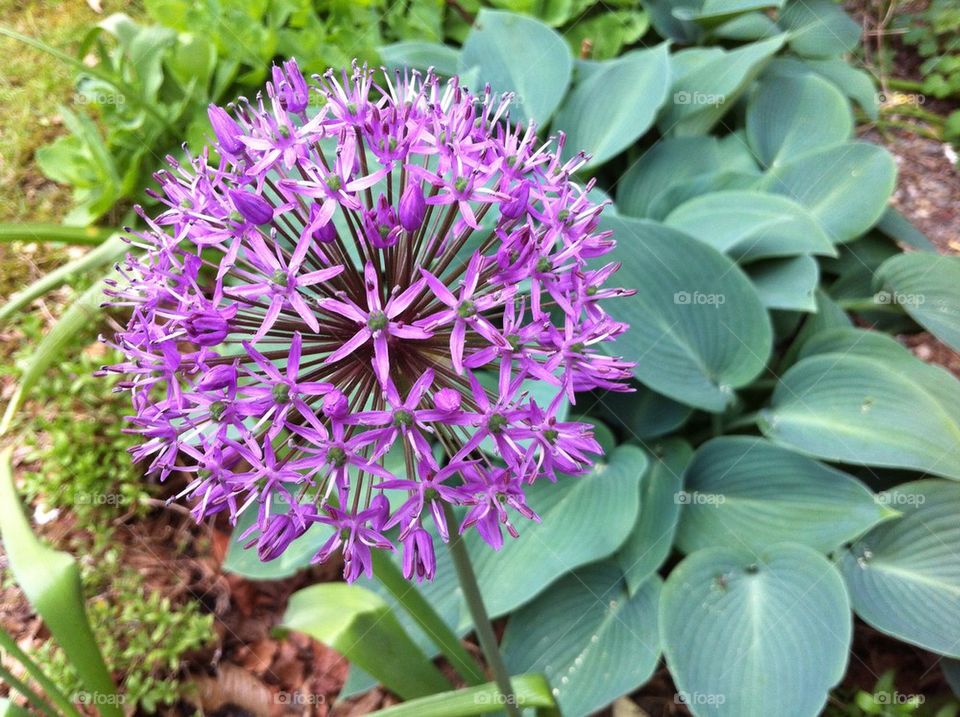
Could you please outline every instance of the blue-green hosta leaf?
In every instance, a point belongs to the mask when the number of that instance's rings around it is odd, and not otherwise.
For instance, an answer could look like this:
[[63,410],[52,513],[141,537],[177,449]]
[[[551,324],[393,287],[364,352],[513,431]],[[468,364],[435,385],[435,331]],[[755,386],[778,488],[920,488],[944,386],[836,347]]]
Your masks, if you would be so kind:
[[553,584],[542,597],[521,609],[510,618],[502,643],[505,660],[510,673],[543,673],[553,687],[554,695],[564,715],[572,717],[593,713],[641,685],[651,676],[660,654],[656,613],[662,580],[656,575],[631,596],[617,563],[609,561],[587,566]]
[[896,166],[889,152],[878,146],[864,142],[850,142],[806,153],[771,169],[761,185],[763,189],[787,196],[807,207],[835,243],[850,241],[864,233],[881,218],[894,187],[896,176]]
[[789,46],[796,53],[803,56],[817,58],[828,58],[850,52],[855,49],[859,42],[861,34],[861,26],[847,15],[839,4],[831,0],[788,0],[780,16],[779,25],[790,32]]
[[770,38],[780,33],[780,27],[763,12],[751,12],[731,18],[714,28],[711,33],[713,37],[724,40],[731,40],[741,42],[746,42]]
[[885,293],[876,298],[886,298],[889,302],[900,306],[917,322],[954,349],[960,351],[960,257],[923,252],[914,252],[894,256],[881,265],[875,276],[875,288]]
[[818,289],[814,295],[816,306],[816,312],[806,315],[799,331],[795,336],[790,347],[783,357],[778,373],[793,364],[806,342],[818,334],[835,328],[848,328],[852,326],[852,321],[839,305],[835,302],[822,290]]
[[736,102],[739,97],[763,68],[765,64],[783,45],[784,36],[780,35],[770,39],[746,45],[699,63],[695,68],[687,72],[677,72],[676,64],[673,86],[670,91],[671,95],[658,120],[658,126],[663,134],[669,133],[678,136],[687,136],[707,133]]
[[659,614],[662,646],[679,694],[696,717],[769,717],[773,715],[816,717],[826,702],[829,689],[844,676],[852,624],[848,595],[838,571],[823,556],[806,546],[782,543],[768,547],[759,554],[728,547],[707,548],[690,555],[674,569],[662,589]]
[[670,213],[663,223],[688,234],[727,254],[739,262],[744,262],[762,258],[795,256],[801,254],[836,255],[836,250],[828,237],[806,209],[787,197],[750,190],[726,190],[703,195],[685,202]]
[[664,138],[649,148],[623,175],[617,186],[616,201],[618,212],[626,215],[640,217],[650,216],[650,209],[658,197],[668,189],[686,179],[715,172],[721,168],[720,145],[716,138],[704,136]]
[[[279,580],[290,576],[309,565],[312,558],[333,532],[332,526],[316,523],[310,527],[304,535],[292,542],[288,548],[275,560],[264,562],[260,560],[255,546],[248,549],[243,546],[248,541],[238,539],[257,519],[257,506],[253,505],[241,515],[233,531],[222,567],[225,571],[237,574],[252,580]],[[281,499],[275,499],[270,506],[276,512],[286,512],[287,508]]]
[[811,312],[816,310],[815,292],[819,279],[819,267],[816,260],[807,254],[793,257],[763,260],[749,264],[745,269],[764,305],[770,309],[789,310]]
[[862,534],[892,513],[876,500],[874,494],[857,479],[800,454],[755,437],[729,436],[713,439],[700,447],[684,476],[684,498],[677,538],[677,546],[686,553],[713,546],[747,547],[758,551],[768,544],[787,541],[802,543],[825,553]]
[[746,127],[749,144],[766,166],[774,166],[809,151],[841,143],[849,139],[853,130],[853,116],[849,103],[843,94],[828,81],[811,73],[800,76],[775,76],[761,81],[752,94],[747,106]]
[[762,180],[762,175],[749,172],[721,170],[686,179],[670,186],[657,196],[649,211],[649,218],[662,221],[675,209],[697,197],[725,191],[754,190]]
[[880,494],[879,499],[902,513],[901,517],[878,526],[842,554],[839,562],[850,590],[853,606],[859,616],[872,626],[890,635],[932,651],[960,659],[960,488],[959,484],[940,480],[923,480],[904,484]]
[[921,362],[890,337],[876,332],[847,329],[834,329],[814,336],[803,346],[799,361],[782,376],[773,394],[770,407],[761,413],[759,424],[764,434],[778,443],[830,461],[919,470],[960,480],[960,382],[943,369]]
[[586,405],[593,405],[591,412],[600,416],[609,426],[620,432],[625,441],[635,441],[642,445],[644,441],[668,434],[683,424],[693,411],[691,407],[673,400],[654,391],[639,383],[633,382],[635,391],[629,393],[613,392],[594,392],[586,401]]
[[808,59],[805,64],[818,74],[830,81],[848,97],[860,105],[870,119],[876,119],[878,114],[878,102],[875,83],[873,77],[867,72],[855,67],[842,58],[832,58],[828,59]]
[[693,455],[693,451],[689,444],[680,439],[669,438],[651,446],[652,456],[650,469],[646,474],[641,485],[641,509],[633,530],[617,554],[617,561],[620,565],[631,593],[637,590],[659,569],[670,553],[679,516],[682,491],[683,472]]
[[643,5],[644,9],[649,13],[651,22],[658,35],[666,39],[670,39],[685,45],[695,44],[702,35],[704,31],[691,21],[680,19],[676,13],[693,12],[701,5],[701,0],[647,0]]
[[889,238],[906,245],[927,252],[937,253],[935,245],[900,212],[895,208],[891,206],[885,212],[877,224],[876,229]]
[[379,48],[380,57],[385,66],[392,68],[412,67],[425,71],[432,67],[440,75],[451,76],[456,74],[459,68],[460,52],[453,48],[443,44],[419,41],[406,41],[392,44]]
[[450,684],[407,635],[386,602],[378,595],[360,586],[341,583],[323,583],[300,590],[292,595],[280,626],[307,634],[342,654],[402,698],[409,699],[447,690]]
[[[597,461],[592,472],[583,476],[560,476],[556,484],[541,479],[527,489],[527,502],[543,521],[536,523],[519,518],[516,525],[521,537],[515,539],[507,538],[501,551],[494,551],[471,529],[466,539],[488,611],[495,616],[505,614],[530,600],[558,577],[585,564],[608,557],[618,549],[632,529],[639,509],[639,486],[648,465],[646,454],[636,446],[622,445],[608,456]],[[603,530],[597,530],[597,520],[603,520]]]
[[573,64],[572,55],[562,37],[546,25],[532,18],[501,11],[481,9],[474,25],[463,46],[460,61],[461,70],[478,67],[480,85],[489,83],[495,92],[513,92],[516,96],[511,108],[512,120],[525,122],[534,121],[544,126],[561,102],[570,82]]
[[568,96],[555,117],[552,128],[567,133],[564,155],[570,157],[581,150],[592,156],[586,167],[600,165],[628,147],[652,125],[657,112],[666,98],[670,82],[670,71],[667,44],[663,43],[656,48],[631,52],[618,59],[600,63],[584,81],[580,82]]
[[767,8],[778,8],[782,5],[784,0],[703,0],[699,8],[695,9],[683,7],[677,8],[674,12],[675,17],[682,20],[694,21],[705,27],[714,27],[746,13]]
[[688,235],[654,222],[608,216],[601,221],[602,228],[613,230],[618,243],[613,258],[623,263],[618,278],[622,285],[638,292],[633,296],[610,304],[608,310],[615,319],[629,323],[632,328],[617,342],[617,351],[636,363],[635,377],[654,390],[682,402],[710,411],[722,411],[734,397],[734,390],[752,381],[761,372],[771,351],[772,332],[768,315],[751,283],[730,259]]

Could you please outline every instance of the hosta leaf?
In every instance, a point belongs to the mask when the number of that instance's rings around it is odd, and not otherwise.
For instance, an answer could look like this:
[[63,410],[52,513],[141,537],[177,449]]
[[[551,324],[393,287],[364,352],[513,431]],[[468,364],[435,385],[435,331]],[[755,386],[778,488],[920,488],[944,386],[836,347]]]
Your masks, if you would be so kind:
[[954,349],[960,351],[960,257],[942,255],[925,252],[914,252],[895,256],[881,265],[875,276],[875,288],[886,293],[882,296],[902,308],[917,322]]
[[704,0],[697,10],[684,7],[680,7],[675,10],[673,15],[682,20],[692,20],[705,27],[713,27],[745,13],[766,8],[780,7],[784,0]]
[[815,293],[816,312],[810,314],[806,314],[800,329],[796,334],[790,347],[784,355],[778,373],[794,363],[805,343],[817,334],[836,328],[847,328],[853,326],[849,316],[824,292],[818,289]]
[[[526,489],[528,505],[543,519],[539,524],[521,519],[517,523],[520,538],[507,539],[501,551],[494,551],[472,531],[466,537],[488,611],[493,615],[502,615],[527,602],[560,576],[587,563],[610,556],[618,549],[632,529],[639,509],[639,485],[648,465],[646,454],[636,446],[622,445],[604,459],[598,460],[592,472],[583,476],[560,476],[556,485],[543,479]],[[604,530],[596,530],[597,519],[603,521]]]
[[643,5],[644,9],[650,14],[651,23],[659,36],[670,39],[685,45],[694,44],[703,32],[695,23],[678,18],[676,13],[693,12],[701,5],[701,0],[647,0]]
[[891,206],[885,212],[876,226],[877,230],[892,239],[906,245],[928,252],[938,252],[934,244],[895,208]]
[[[501,713],[503,696],[495,682],[490,682],[483,685],[451,691],[419,698],[369,713],[369,717],[473,717],[478,714]],[[516,700],[516,706],[526,713],[526,709],[533,708],[537,717],[559,717],[549,683],[541,674],[511,676],[512,697]]]
[[855,67],[842,58],[831,58],[829,59],[808,59],[805,64],[821,76],[829,80],[848,97],[856,102],[864,111],[870,119],[876,119],[878,114],[878,102],[875,83],[873,77],[867,72]]
[[684,498],[677,538],[677,546],[686,553],[713,546],[747,547],[758,551],[768,544],[787,541],[802,543],[822,552],[828,552],[844,542],[860,535],[892,513],[875,500],[872,492],[857,479],[800,454],[754,437],[730,436],[713,439],[699,448],[684,476]]
[[651,676],[660,654],[657,620],[657,608],[661,586],[660,577],[653,577],[631,596],[617,563],[608,561],[583,568],[557,582],[539,599],[522,608],[510,618],[503,640],[502,647],[509,672],[542,672],[554,687],[554,695],[564,715],[589,715],[643,684]]
[[617,210],[622,214],[639,217],[649,216],[650,208],[661,193],[685,179],[717,171],[721,165],[719,142],[714,137],[697,136],[677,138],[666,138],[659,141],[650,148],[625,172],[617,186],[616,199]]
[[826,702],[829,690],[844,674],[851,634],[851,620],[848,596],[839,573],[823,556],[806,546],[780,543],[755,554],[745,550],[726,547],[707,548],[690,555],[673,570],[662,590],[659,613],[662,646],[679,694],[696,717],[768,717],[772,715],[816,717]]
[[587,405],[595,404],[591,410],[598,415],[609,425],[620,432],[625,440],[643,441],[670,433],[684,423],[693,411],[691,407],[668,398],[634,381],[632,386],[635,390],[629,393],[615,392],[595,392],[587,401]]
[[944,370],[921,362],[889,337],[875,332],[835,329],[813,337],[804,345],[799,361],[783,375],[772,396],[770,407],[761,413],[759,424],[764,434],[779,443],[827,460],[863,465],[907,468],[960,479],[960,383]]
[[774,76],[761,82],[751,96],[747,106],[746,127],[749,144],[766,166],[778,164],[809,151],[841,143],[849,139],[853,130],[853,116],[848,102],[844,95],[825,79],[811,73],[803,76]]
[[783,35],[749,44],[699,63],[694,69],[686,72],[674,66],[675,76],[671,90],[672,100],[665,105],[658,122],[662,134],[671,133],[677,136],[699,135],[708,132],[732,106],[762,69],[764,65],[783,44]]
[[786,197],[749,190],[727,190],[702,195],[686,202],[670,212],[664,223],[689,234],[741,262],[770,257],[785,257],[808,253],[835,256],[837,251],[817,222],[804,207]]
[[725,191],[754,190],[762,179],[762,175],[739,171],[719,170],[680,181],[668,187],[656,197],[648,212],[649,218],[662,221],[675,209],[691,200],[701,196]]
[[538,20],[506,12],[481,9],[474,25],[463,46],[460,62],[461,71],[478,67],[480,85],[489,83],[495,92],[511,92],[517,94],[510,110],[513,121],[534,121],[544,126],[562,100],[570,82],[573,60],[569,49],[561,36]]
[[639,589],[654,572],[659,569],[670,553],[679,516],[683,471],[693,455],[693,451],[689,444],[680,439],[670,438],[651,446],[652,456],[650,469],[646,474],[641,485],[641,507],[637,522],[617,555],[617,561],[620,565],[631,593]]
[[847,15],[839,4],[831,0],[788,0],[780,16],[779,25],[790,32],[789,46],[796,53],[803,56],[818,58],[827,58],[854,50],[859,42],[861,33],[860,25]]
[[834,242],[845,242],[860,236],[878,221],[882,215],[895,184],[896,167],[890,153],[878,146],[863,142],[850,142],[813,151],[794,158],[770,170],[761,186],[766,190],[787,196],[808,208]]
[[840,565],[849,587],[854,608],[859,616],[872,626],[897,638],[939,653],[960,659],[960,520],[960,485],[943,480],[923,480],[905,484],[880,494],[879,499],[902,513],[901,517],[878,526],[842,554]]
[[592,157],[586,166],[595,166],[603,163],[628,147],[651,126],[658,110],[666,98],[670,80],[669,60],[666,43],[652,49],[632,52],[618,59],[604,62],[594,69],[586,80],[578,84],[565,100],[552,124],[553,130],[566,132],[567,138],[564,153],[568,157],[585,150]]
[[775,22],[762,12],[751,12],[731,18],[712,30],[711,34],[714,38],[744,42],[759,40],[773,37],[780,33],[780,29]]
[[749,281],[730,259],[686,234],[653,222],[617,217],[605,217],[600,224],[605,229],[612,229],[618,242],[614,258],[624,263],[617,277],[622,286],[638,291],[633,297],[610,303],[608,309],[613,317],[632,326],[618,342],[617,351],[636,363],[635,377],[654,390],[682,402],[711,411],[722,411],[733,398],[735,389],[748,383],[762,371],[771,348],[772,332],[768,315]]
[[794,257],[764,260],[749,264],[745,269],[764,305],[770,309],[790,310],[812,312],[817,309],[814,294],[819,278],[819,268],[815,259],[808,255]]
[[406,634],[387,604],[376,594],[359,586],[340,583],[324,583],[305,588],[292,594],[280,627],[304,633],[339,652],[405,700],[448,690],[451,685]]
[[380,58],[387,68],[400,67],[412,67],[425,71],[432,67],[440,75],[451,76],[457,74],[459,66],[460,52],[444,44],[418,41],[408,41],[396,43],[379,48]]

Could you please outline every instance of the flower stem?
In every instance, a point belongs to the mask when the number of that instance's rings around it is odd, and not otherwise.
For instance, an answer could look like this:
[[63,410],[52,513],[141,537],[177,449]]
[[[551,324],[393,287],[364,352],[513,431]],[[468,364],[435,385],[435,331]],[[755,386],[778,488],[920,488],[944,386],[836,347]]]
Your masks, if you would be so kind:
[[[504,699],[504,707],[509,717],[520,717],[509,674],[503,661],[489,617],[487,613],[465,543],[460,535],[452,535],[448,546],[464,598],[471,615],[476,634],[487,663],[492,671],[499,690]],[[455,526],[457,522],[450,504],[444,503],[444,511],[448,526]]]
[[486,681],[482,668],[463,646],[456,634],[452,631],[418,590],[405,579],[398,568],[384,551],[373,551],[374,575],[425,632],[444,655],[461,677],[471,686],[478,686]]

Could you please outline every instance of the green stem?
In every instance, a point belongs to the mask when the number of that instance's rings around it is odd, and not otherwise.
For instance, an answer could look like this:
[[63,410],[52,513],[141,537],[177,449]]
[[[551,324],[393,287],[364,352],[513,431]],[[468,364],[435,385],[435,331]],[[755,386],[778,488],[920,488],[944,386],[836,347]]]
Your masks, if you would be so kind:
[[4,630],[0,628],[0,648],[12,655],[24,668],[27,672],[45,692],[49,699],[53,701],[63,712],[71,717],[82,717],[80,713],[65,694],[59,690],[55,684],[45,675],[40,667],[18,646],[13,638]]
[[889,77],[886,81],[887,86],[894,89],[908,91],[923,92],[924,86],[922,82],[914,81],[905,79]]
[[19,223],[15,224],[0,224],[0,242],[21,241],[60,242],[68,244],[92,246],[100,245],[110,236],[120,230],[91,227],[79,227],[56,224],[38,223]]
[[0,678],[7,683],[10,689],[20,694],[31,704],[49,717],[58,717],[56,710],[45,700],[27,684],[16,677],[8,670],[0,665]]
[[757,411],[752,413],[746,414],[728,422],[725,427],[725,432],[754,426],[759,418],[759,414]]
[[915,118],[928,123],[938,128],[944,127],[945,122],[945,118],[933,112],[908,104],[904,104],[882,109],[884,116],[893,115],[905,116]]
[[487,681],[481,667],[465,648],[457,636],[442,619],[420,592],[405,579],[396,565],[384,551],[373,551],[374,575],[425,632],[458,673],[471,686],[478,686]]
[[[510,717],[521,717],[508,672],[501,656],[494,631],[485,607],[468,552],[461,535],[453,535],[448,545],[463,595],[473,621],[476,634],[487,663],[493,673],[498,688],[503,698],[505,710]],[[444,503],[444,512],[448,525],[454,526],[458,523],[450,505]]]

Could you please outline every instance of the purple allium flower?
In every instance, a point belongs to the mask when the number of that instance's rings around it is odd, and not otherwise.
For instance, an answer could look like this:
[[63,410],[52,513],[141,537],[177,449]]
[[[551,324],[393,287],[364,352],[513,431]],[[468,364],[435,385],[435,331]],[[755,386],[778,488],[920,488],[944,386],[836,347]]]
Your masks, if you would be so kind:
[[[614,247],[608,232],[596,231],[601,209],[571,177],[585,163],[583,154],[565,162],[528,127],[510,126],[506,101],[468,93],[455,78],[444,83],[430,73],[385,74],[354,66],[352,74],[328,72],[309,85],[293,60],[274,70],[265,94],[227,110],[212,105],[209,114],[216,144],[158,174],[162,209],[131,242],[146,253],[126,257],[111,293],[115,304],[130,308],[130,323],[115,339],[127,360],[106,370],[122,373],[135,410],[131,430],[144,438],[133,454],[162,478],[175,469],[194,477],[185,491],[197,520],[226,511],[234,523],[243,511],[256,511],[256,520],[242,538],[266,561],[275,558],[317,521],[335,529],[314,560],[342,553],[348,581],[371,571],[371,549],[402,550],[406,577],[429,580],[435,572],[433,537],[473,528],[496,549],[519,519],[539,520],[525,500],[524,488],[538,479],[583,472],[600,449],[588,424],[563,420],[562,411],[578,390],[625,390],[632,366],[600,349],[627,329],[606,314],[600,302],[630,293],[603,286],[618,265],[590,262]],[[555,398],[536,403],[529,394],[533,385],[547,386]],[[444,505],[460,506],[460,526],[448,526]]]

